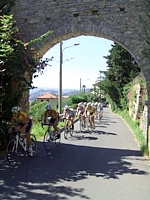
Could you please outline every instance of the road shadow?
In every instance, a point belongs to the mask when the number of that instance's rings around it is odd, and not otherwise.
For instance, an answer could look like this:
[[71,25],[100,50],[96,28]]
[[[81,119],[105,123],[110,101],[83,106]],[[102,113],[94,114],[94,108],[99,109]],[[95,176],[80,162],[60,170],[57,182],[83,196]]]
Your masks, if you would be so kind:
[[59,184],[65,181],[70,182],[77,182],[75,181],[86,179],[90,176],[99,178],[104,179],[119,179],[119,176],[127,174],[137,175],[145,175],[148,173],[146,171],[137,169],[135,164],[133,166],[133,160],[142,160],[143,158],[141,155],[140,151],[125,149],[102,148],[69,144],[61,143],[58,147],[56,146],[53,147],[49,153],[44,150],[42,142],[38,142],[38,154],[34,157],[23,157],[21,160],[21,164],[17,167],[12,168],[4,165],[4,158],[0,158],[1,162],[0,175],[0,189],[1,193],[0,195],[0,199],[7,200],[18,199],[25,200],[29,199],[36,200],[50,200],[48,199],[59,200],[69,199],[72,197],[76,197],[76,199],[89,199],[88,196],[82,195],[83,187],[72,188],[71,186],[60,186]]

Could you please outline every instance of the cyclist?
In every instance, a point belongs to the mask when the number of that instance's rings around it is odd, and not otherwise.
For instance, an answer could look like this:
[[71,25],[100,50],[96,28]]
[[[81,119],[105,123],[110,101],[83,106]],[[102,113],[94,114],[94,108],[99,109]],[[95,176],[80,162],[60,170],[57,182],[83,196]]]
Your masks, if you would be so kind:
[[91,102],[89,102],[88,104],[87,102],[87,107],[85,109],[85,115],[86,117],[90,117],[91,118],[91,122],[90,127],[93,128],[91,127],[95,128],[95,119],[94,121],[95,108],[93,107]]
[[77,109],[76,114],[79,119],[81,118],[82,120],[83,118],[84,124],[85,127],[85,118],[84,114],[85,108],[83,103],[79,103]]
[[74,123],[75,113],[74,109],[68,107],[70,106],[66,105],[64,108],[63,119],[70,119],[71,121],[72,130],[74,130]]
[[46,106],[46,110],[44,114],[44,124],[46,124],[47,118],[48,117],[50,117],[49,124],[52,124],[54,128],[57,138],[58,140],[60,138],[59,127],[58,129],[59,119],[59,113],[53,109],[52,108],[51,104],[47,104]]
[[32,155],[33,153],[32,145],[32,141],[30,137],[30,132],[32,125],[32,119],[30,119],[26,113],[20,110],[22,109],[18,106],[14,106],[11,111],[13,114],[11,121],[10,127],[8,131],[8,133],[11,133],[12,131],[13,126],[16,121],[17,123],[17,125],[15,127],[15,131],[17,131],[21,132],[22,136],[26,137],[27,138],[29,147],[28,148],[29,154]]
[[100,120],[102,118],[103,112],[103,104],[100,102],[99,101],[97,109],[98,113],[98,119]]

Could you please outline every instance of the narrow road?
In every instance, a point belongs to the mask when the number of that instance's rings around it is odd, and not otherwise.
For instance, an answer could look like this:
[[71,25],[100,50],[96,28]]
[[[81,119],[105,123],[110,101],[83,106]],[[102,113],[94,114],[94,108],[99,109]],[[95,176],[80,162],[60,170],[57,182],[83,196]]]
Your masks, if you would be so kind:
[[79,132],[79,126],[78,121],[75,125],[75,132],[73,137],[71,137],[67,140],[64,139],[63,134],[60,146],[53,146],[50,152],[46,152],[43,147],[42,141],[38,141],[38,153],[34,158],[24,157],[21,159],[21,163],[18,167],[12,168],[6,165],[2,156],[0,159],[0,199],[7,200],[87,200],[150,200],[150,164],[146,158],[142,156],[135,137],[121,118],[114,114],[106,107],[104,110],[104,115],[100,123],[96,122],[96,128],[93,134]]

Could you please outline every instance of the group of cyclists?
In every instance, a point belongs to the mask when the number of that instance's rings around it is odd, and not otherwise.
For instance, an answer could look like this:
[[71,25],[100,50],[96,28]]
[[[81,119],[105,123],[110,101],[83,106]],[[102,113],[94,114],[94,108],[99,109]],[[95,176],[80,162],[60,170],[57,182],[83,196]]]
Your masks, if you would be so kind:
[[[70,119],[71,121],[71,127],[74,131],[74,119],[76,115],[79,119],[82,118],[85,124],[85,121],[87,117],[91,117],[91,127],[95,128],[95,120],[96,114],[99,120],[102,116],[103,112],[103,105],[100,101],[99,103],[97,102],[94,103],[90,102],[79,102],[76,111],[67,105],[64,107],[64,111],[62,119]],[[30,137],[30,133],[32,125],[32,119],[24,112],[20,110],[22,109],[18,106],[14,106],[11,111],[13,115],[11,120],[10,127],[8,131],[10,134],[12,131],[12,129],[15,122],[17,122],[17,124],[15,127],[15,131],[18,131],[27,138],[28,142],[28,149],[32,156],[33,151],[32,146],[32,142]],[[60,117],[59,118],[59,114],[54,108],[53,110],[51,104],[47,104],[45,108],[46,108],[44,115],[44,122],[42,123],[46,124],[47,118],[50,117],[49,123],[53,125],[57,138],[60,138],[60,134],[58,126]]]
[[78,116],[78,118],[83,120],[85,126],[86,120],[88,118],[90,118],[90,126],[91,128],[95,128],[95,118],[101,119],[103,114],[103,104],[101,102],[97,103],[99,102],[92,103],[94,102],[87,102],[89,103],[83,102],[82,102],[78,104],[76,115]]

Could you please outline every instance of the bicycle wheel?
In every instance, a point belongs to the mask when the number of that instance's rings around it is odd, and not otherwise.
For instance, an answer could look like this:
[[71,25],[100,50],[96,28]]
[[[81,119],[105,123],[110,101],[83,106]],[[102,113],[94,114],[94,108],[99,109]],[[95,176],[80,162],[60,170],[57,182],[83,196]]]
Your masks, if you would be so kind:
[[83,124],[84,126],[82,119],[80,117],[79,122],[80,128],[80,132],[82,132],[84,128]]
[[46,151],[49,151],[51,147],[53,142],[51,138],[51,131],[49,131],[47,130],[44,135],[44,137],[43,141],[44,147]]
[[37,150],[37,140],[34,134],[30,134],[30,137],[32,141],[32,155],[30,151],[30,154],[28,151],[28,155],[32,157],[33,156],[36,154]]
[[8,163],[12,166],[16,166],[19,162],[19,156],[21,153],[21,149],[22,149],[19,143],[18,144],[17,146],[16,141],[15,139],[14,139],[10,141],[7,146],[6,151],[6,155]]
[[89,117],[87,120],[87,131],[91,134],[93,131],[92,122],[91,124],[91,119]]
[[65,125],[64,130],[64,138],[67,139],[68,137],[69,132],[67,127]]
[[70,127],[69,130],[70,135],[72,138],[74,130]]

